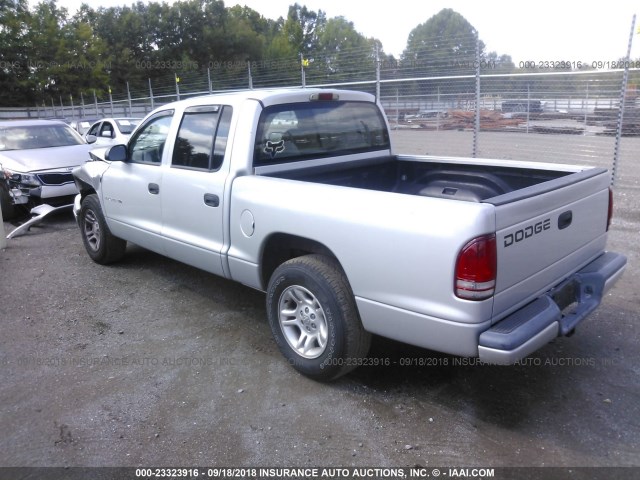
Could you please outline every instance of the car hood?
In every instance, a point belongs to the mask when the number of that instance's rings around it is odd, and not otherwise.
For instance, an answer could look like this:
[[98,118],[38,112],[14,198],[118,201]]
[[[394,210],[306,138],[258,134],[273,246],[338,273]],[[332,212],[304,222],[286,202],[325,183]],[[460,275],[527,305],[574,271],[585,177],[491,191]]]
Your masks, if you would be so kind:
[[89,160],[89,152],[92,146],[87,144],[76,145],[57,147],[53,147],[38,149],[16,150],[4,151],[0,152],[0,164],[4,169],[13,170],[23,173],[47,170],[52,170],[77,166],[82,164]]

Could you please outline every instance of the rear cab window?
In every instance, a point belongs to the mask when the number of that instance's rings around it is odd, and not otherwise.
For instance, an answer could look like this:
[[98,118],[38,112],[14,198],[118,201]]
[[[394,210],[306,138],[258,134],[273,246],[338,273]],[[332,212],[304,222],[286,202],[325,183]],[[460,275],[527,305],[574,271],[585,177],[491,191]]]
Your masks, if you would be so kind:
[[385,121],[378,107],[374,103],[351,101],[317,101],[311,102],[284,104],[265,107],[260,118],[254,152],[254,165],[258,166],[375,151],[389,149],[390,143]]

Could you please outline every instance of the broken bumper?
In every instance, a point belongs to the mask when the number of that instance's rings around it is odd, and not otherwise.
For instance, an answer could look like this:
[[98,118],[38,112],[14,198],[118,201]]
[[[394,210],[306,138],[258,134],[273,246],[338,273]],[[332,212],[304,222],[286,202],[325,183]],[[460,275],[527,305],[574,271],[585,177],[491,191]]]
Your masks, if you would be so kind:
[[82,196],[79,194],[75,196],[73,206],[73,214],[76,221],[76,223],[78,223],[81,206]]

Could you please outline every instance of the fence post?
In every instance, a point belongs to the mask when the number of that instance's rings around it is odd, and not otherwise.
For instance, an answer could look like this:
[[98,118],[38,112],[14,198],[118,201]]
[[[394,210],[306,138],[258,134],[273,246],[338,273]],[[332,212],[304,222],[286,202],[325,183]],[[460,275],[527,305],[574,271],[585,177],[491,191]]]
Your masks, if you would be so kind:
[[127,89],[128,104],[129,110],[129,114],[124,116],[128,116],[133,117],[132,106],[132,102],[129,85],[129,84],[128,80],[126,83]]
[[589,107],[589,84],[587,80],[586,87],[586,96],[584,108],[584,128],[583,135],[587,136],[587,114]]
[[149,85],[149,92],[150,98],[151,110],[154,110],[154,98],[153,94],[152,87],[151,79],[149,77],[148,81]]
[[[438,84],[437,89],[437,107],[438,111],[446,109],[441,104],[440,91],[440,87]],[[438,113],[436,117],[436,131],[439,131],[440,127],[440,114]]]
[[180,93],[179,86],[180,78],[176,75],[178,74],[174,73],[175,81],[176,95],[178,102],[180,99]]
[[480,130],[480,42],[479,35],[476,31],[476,46],[475,59],[476,63],[475,80],[475,98],[476,102],[475,111],[475,117],[474,128],[472,157],[476,158],[478,147],[478,138]]
[[380,93],[381,88],[380,81],[381,79],[379,51],[378,45],[376,42],[375,48],[376,70],[376,101],[380,101]]
[[211,81],[210,68],[207,68],[208,89],[209,94],[212,94],[212,85]]
[[96,93],[95,88],[93,91],[94,98],[95,114],[96,117],[100,116],[98,114],[98,105]]
[[250,61],[247,61],[248,75],[248,79],[249,89],[252,90],[253,88],[253,83],[251,67]]
[[400,89],[396,88],[396,128],[394,129],[398,130],[399,128],[400,121],[399,104],[399,90]]
[[306,85],[305,62],[309,61],[304,59],[303,52],[298,55],[300,56],[301,72],[301,82],[303,89],[304,87],[305,89]]
[[636,21],[636,15],[634,14],[633,16],[627,52],[625,59],[625,66],[623,75],[623,79],[621,87],[620,96],[619,110],[613,160],[611,182],[611,186],[615,186],[615,182],[617,177],[617,171],[622,133],[624,114],[626,92],[628,81],[630,57]]
[[85,106],[84,101],[83,94],[84,93],[80,92],[81,98],[81,113],[80,117],[83,118],[84,118],[85,114]]
[[112,91],[110,85],[108,88],[110,105],[111,111],[111,115],[113,118],[114,114],[114,109],[112,95]]
[[530,84],[527,84],[527,104],[526,131],[527,135],[529,133],[530,119],[530,103],[531,105],[530,96]]

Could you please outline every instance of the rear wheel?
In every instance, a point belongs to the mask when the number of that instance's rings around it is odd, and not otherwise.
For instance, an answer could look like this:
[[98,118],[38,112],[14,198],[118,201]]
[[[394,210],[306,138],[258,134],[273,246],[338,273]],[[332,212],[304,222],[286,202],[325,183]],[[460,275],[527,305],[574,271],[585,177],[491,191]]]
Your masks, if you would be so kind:
[[126,241],[112,235],[107,225],[96,194],[92,194],[87,196],[83,199],[79,216],[79,224],[84,245],[87,252],[94,261],[101,264],[108,264],[120,260],[124,255],[126,247]]
[[345,374],[357,367],[368,354],[371,336],[364,329],[360,320],[352,291],[340,266],[330,258],[319,255],[308,255],[287,261],[276,269],[270,280],[267,295],[267,307],[269,323],[279,349],[292,366],[301,373],[316,380],[332,380]]

